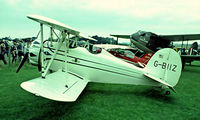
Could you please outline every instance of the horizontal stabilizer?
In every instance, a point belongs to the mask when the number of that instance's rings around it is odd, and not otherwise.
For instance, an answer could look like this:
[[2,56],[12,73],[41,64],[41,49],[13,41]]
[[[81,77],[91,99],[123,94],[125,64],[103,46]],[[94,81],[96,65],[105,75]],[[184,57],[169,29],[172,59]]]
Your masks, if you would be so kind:
[[59,70],[59,71],[53,73],[46,76],[46,78],[44,79],[40,77],[26,82],[23,82],[21,85],[22,88],[36,95],[40,96],[53,100],[67,102],[71,102],[75,101],[86,86],[88,82],[88,81],[69,73],[63,72]]
[[169,84],[167,82],[163,81],[160,79],[150,75],[147,73],[144,74],[144,75],[152,79],[153,80],[154,80],[160,83],[169,87],[172,91],[176,92],[174,88]]
[[164,81],[162,81],[162,79],[157,78],[148,74],[149,73],[145,73],[144,75],[154,80],[167,86],[172,87],[171,85]]

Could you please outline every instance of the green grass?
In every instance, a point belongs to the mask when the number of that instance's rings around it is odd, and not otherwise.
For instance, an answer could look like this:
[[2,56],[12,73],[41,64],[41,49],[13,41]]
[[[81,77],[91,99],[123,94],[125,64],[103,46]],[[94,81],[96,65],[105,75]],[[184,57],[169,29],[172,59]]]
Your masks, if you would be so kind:
[[199,120],[200,118],[200,64],[197,68],[198,62],[194,62],[195,66],[186,66],[184,71],[182,73],[181,78],[178,84],[175,88],[177,91],[177,93],[173,93],[168,96],[162,94],[156,90],[152,90],[152,87],[144,86],[120,85],[89,83],[76,102],[70,103],[58,102],[35,96],[25,91],[20,87],[20,83],[40,76],[40,73],[37,72],[37,68],[33,66],[26,64],[18,74],[15,73],[17,66],[16,64],[10,66],[6,65],[3,65],[0,60],[0,120],[8,119],[12,120],[17,119],[31,120],[43,119],[68,120],[66,119],[75,120]]

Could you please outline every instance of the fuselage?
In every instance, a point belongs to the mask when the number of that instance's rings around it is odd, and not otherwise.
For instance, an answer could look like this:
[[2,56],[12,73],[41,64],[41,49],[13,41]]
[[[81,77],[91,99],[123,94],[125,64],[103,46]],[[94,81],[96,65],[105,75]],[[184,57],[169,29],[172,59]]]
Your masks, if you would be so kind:
[[[102,49],[100,53],[94,53],[89,50],[88,49],[83,47],[69,48],[69,50],[67,54],[67,58],[65,55],[65,48],[63,45],[60,50],[59,49],[50,68],[51,70],[56,71],[60,69],[63,69],[76,75],[81,78],[89,80],[91,82],[107,83],[120,84],[125,84],[144,85],[159,86],[160,84],[148,78],[143,75],[145,71],[144,69],[135,66],[131,64],[119,59],[108,52],[106,50]],[[55,44],[53,48],[47,47],[45,49],[45,53],[48,53],[48,55],[45,55],[45,60],[44,64],[48,62],[55,51],[56,46]],[[30,54],[33,50],[35,49],[31,49]],[[38,62],[33,62],[36,63]]]

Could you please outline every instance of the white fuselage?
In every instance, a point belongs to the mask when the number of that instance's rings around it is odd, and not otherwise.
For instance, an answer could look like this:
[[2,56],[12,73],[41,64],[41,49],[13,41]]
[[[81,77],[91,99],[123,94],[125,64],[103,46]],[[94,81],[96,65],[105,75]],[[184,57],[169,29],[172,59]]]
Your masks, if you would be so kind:
[[[56,71],[60,69],[70,72],[76,75],[81,78],[89,80],[89,82],[107,83],[120,84],[126,84],[143,85],[158,86],[161,84],[155,81],[148,78],[143,75],[145,71],[143,68],[140,68],[133,65],[117,58],[105,50],[103,48],[101,52],[96,54],[89,52],[89,50],[83,47],[71,48],[70,48],[66,58],[64,49],[63,45],[56,55],[52,64],[50,68],[51,70]],[[45,48],[45,51],[48,51],[51,55],[48,55],[50,56],[45,58],[50,58],[54,51],[55,53],[55,49],[52,48],[51,51],[49,48]],[[45,61],[46,63],[49,59]]]

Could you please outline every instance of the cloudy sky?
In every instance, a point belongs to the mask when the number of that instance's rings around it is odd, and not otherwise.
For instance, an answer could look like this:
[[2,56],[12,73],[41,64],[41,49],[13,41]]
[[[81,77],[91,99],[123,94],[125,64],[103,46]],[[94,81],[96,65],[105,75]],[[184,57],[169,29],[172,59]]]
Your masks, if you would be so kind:
[[78,30],[84,34],[92,36],[93,35],[108,36],[112,33],[117,34],[131,34],[140,30],[150,31],[154,32],[158,34],[179,34],[200,33],[200,1],[198,0],[0,0],[0,37],[9,36],[12,38],[19,37],[28,37],[35,36],[39,30],[39,24],[25,17],[29,14],[36,14],[44,16],[55,19],[77,30]]

